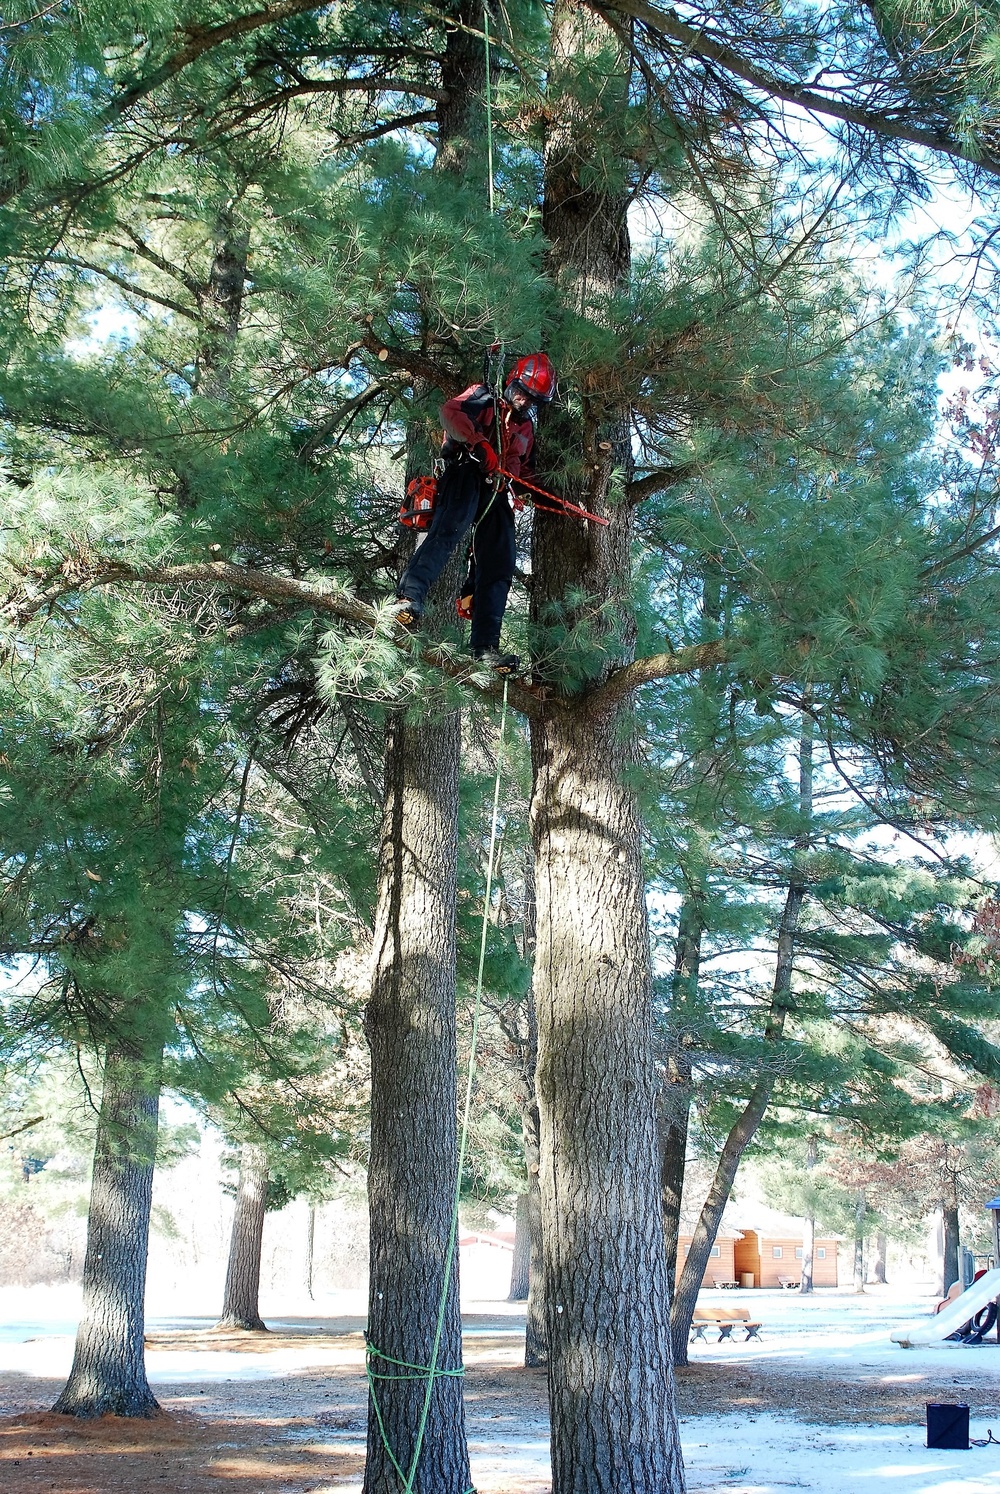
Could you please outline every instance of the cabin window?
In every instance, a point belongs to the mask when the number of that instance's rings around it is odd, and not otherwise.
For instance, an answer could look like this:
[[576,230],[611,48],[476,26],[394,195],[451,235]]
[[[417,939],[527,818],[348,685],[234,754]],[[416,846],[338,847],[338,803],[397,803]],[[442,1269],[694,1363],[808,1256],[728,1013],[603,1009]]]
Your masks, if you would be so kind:
[[717,1244],[711,1248],[710,1254],[712,1258],[720,1258],[721,1254],[721,1249]]
[[783,1251],[781,1246],[773,1246],[772,1251],[773,1259],[778,1260],[782,1259],[782,1255]]
[[826,1247],[818,1247],[816,1251],[817,1258],[821,1260],[826,1260]]
[[799,1260],[803,1259],[803,1247],[795,1247],[795,1257]]
[[690,1245],[686,1244],[683,1248],[683,1253],[686,1258],[689,1253],[690,1249]]

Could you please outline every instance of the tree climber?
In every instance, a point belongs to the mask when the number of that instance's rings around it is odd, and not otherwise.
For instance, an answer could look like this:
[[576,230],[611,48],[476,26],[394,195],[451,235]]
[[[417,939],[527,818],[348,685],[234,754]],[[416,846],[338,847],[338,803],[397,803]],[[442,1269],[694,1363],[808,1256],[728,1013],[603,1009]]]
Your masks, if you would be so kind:
[[[398,584],[395,619],[406,627],[420,619],[428,592],[471,523],[470,570],[460,601],[460,613],[469,615],[462,605],[471,595],[471,654],[486,660],[499,672],[511,672],[519,666],[517,656],[498,654],[501,626],[516,561],[513,503],[508,478],[532,475],[537,406],[550,402],[556,390],[556,372],[546,353],[522,356],[512,369],[499,402],[486,384],[475,384],[443,405],[440,412],[445,431],[433,518],[423,543],[417,547]],[[495,429],[498,417],[501,430],[497,441]]]

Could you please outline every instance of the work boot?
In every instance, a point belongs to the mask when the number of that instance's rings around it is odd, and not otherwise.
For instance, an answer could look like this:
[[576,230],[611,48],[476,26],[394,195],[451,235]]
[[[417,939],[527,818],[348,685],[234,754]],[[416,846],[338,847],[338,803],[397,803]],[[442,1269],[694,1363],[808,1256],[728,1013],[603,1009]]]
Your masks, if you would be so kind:
[[419,622],[423,610],[420,604],[410,598],[404,596],[396,598],[391,609],[395,622],[405,628],[412,628]]
[[484,650],[473,653],[473,657],[499,675],[509,676],[517,673],[520,665],[520,657],[512,654],[502,654],[494,650]]

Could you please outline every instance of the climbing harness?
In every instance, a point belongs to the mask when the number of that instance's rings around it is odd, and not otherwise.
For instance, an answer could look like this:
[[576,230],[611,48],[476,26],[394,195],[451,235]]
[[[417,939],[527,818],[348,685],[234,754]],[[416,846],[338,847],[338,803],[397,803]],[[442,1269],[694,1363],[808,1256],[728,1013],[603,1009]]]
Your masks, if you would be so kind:
[[[477,1062],[477,1051],[481,1017],[486,952],[496,857],[508,700],[508,679],[504,677],[482,925],[463,1114],[460,1131],[452,1214],[444,1265],[444,1273],[429,1365],[423,1366],[392,1358],[369,1342],[366,1351],[366,1370],[370,1396],[383,1445],[402,1486],[402,1494],[413,1494],[435,1382],[439,1378],[463,1377],[465,1368],[441,1369],[438,1365],[457,1246],[461,1184],[467,1154]],[[390,1447],[377,1392],[378,1382],[424,1379],[426,1387],[413,1450],[408,1468],[403,1468]],[[377,1364],[388,1366],[386,1370],[376,1369]],[[463,1494],[476,1494],[471,1487]]]

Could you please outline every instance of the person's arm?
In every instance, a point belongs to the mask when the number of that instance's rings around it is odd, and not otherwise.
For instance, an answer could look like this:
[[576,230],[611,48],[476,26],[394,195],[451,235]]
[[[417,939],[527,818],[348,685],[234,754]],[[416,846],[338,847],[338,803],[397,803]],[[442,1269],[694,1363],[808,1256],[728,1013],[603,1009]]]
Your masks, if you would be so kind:
[[492,400],[484,386],[472,386],[448,401],[440,408],[440,417],[447,436],[460,443],[473,446],[489,442],[489,435],[484,428],[492,423]]

